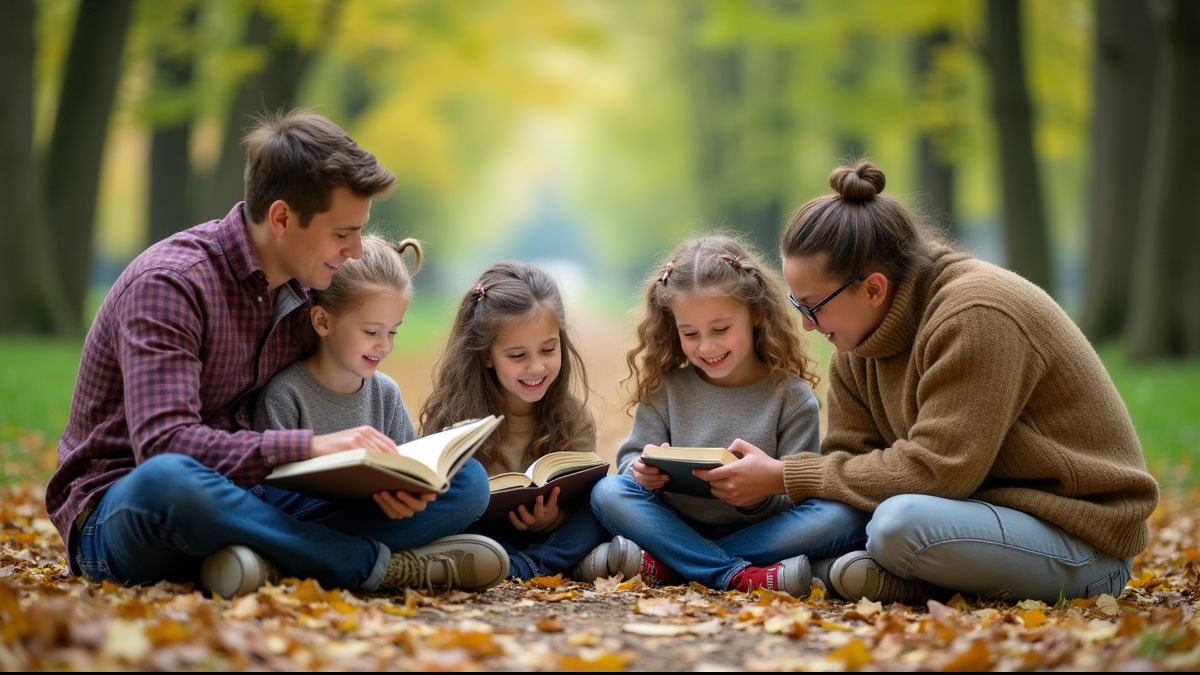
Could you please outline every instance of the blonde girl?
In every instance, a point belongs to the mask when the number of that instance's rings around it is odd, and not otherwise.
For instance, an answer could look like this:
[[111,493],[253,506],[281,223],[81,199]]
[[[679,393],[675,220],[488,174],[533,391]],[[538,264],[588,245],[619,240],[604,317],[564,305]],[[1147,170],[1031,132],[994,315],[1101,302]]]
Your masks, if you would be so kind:
[[[365,437],[381,432],[387,437],[371,449],[394,452],[394,445],[413,440],[417,435],[396,382],[378,369],[389,355],[413,294],[411,274],[402,254],[411,248],[417,270],[424,254],[418,241],[408,238],[394,245],[377,236],[363,236],[361,258],[347,260],[340,266],[327,290],[313,291],[310,318],[315,347],[313,354],[280,372],[268,384],[258,402],[255,420],[257,430],[310,428],[317,434],[359,428]],[[263,499],[280,505],[297,518],[315,522],[379,542],[379,557],[364,561],[352,560],[371,581],[369,588],[421,587],[432,585],[480,590],[503,580],[508,566],[507,556],[498,543],[476,535],[453,535],[468,526],[487,506],[486,475],[478,462],[470,461],[456,475],[448,491],[442,495],[380,492],[373,495],[374,504],[365,500],[323,500],[267,486],[255,487]],[[339,549],[314,545],[311,556],[340,557]]]

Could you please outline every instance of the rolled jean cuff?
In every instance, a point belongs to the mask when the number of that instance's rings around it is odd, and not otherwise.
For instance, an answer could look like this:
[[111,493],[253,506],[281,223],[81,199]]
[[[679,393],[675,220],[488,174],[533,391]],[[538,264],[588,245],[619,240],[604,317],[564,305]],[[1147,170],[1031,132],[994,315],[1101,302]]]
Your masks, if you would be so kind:
[[367,591],[373,591],[377,590],[384,579],[391,559],[391,553],[389,549],[380,542],[373,542],[377,548],[378,554],[377,560],[371,573],[367,579],[361,584],[361,589]]

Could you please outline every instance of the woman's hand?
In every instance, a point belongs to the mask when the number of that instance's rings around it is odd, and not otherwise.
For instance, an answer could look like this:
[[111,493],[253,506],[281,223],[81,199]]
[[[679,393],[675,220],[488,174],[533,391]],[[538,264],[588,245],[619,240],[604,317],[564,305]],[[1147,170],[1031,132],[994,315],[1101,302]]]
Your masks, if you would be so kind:
[[523,505],[519,506],[517,510],[509,512],[509,520],[516,530],[538,533],[555,530],[562,525],[566,517],[565,511],[558,508],[557,501],[560,489],[556,486],[551,492],[548,499],[544,500],[540,494],[536,499],[532,509],[528,509]]
[[771,496],[785,493],[783,478],[783,463],[767,454],[755,446],[741,439],[736,439],[728,449],[738,460],[718,468],[707,470],[698,469],[693,471],[694,475],[709,482],[713,496],[733,506],[746,509],[760,505]]

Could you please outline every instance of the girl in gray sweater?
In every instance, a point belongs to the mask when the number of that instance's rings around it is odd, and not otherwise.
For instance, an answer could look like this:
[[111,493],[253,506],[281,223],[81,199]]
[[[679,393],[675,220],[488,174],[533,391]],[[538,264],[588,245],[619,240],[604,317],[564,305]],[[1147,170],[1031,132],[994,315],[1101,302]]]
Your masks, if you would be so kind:
[[[793,505],[765,471],[743,471],[741,481],[711,479],[711,497],[697,497],[672,492],[671,477],[640,459],[646,446],[717,446],[729,449],[739,464],[754,464],[765,455],[773,458],[819,450],[819,407],[810,387],[817,380],[787,309],[782,283],[743,244],[730,236],[710,235],[687,241],[669,256],[646,285],[646,312],[637,330],[638,344],[628,355],[636,409],[633,428],[617,453],[618,474],[602,480],[593,490],[592,505],[601,522],[618,536],[605,544],[610,573],[641,574],[648,583],[694,580],[713,588],[747,591],[762,587],[807,597],[812,577],[807,556],[825,557],[849,551],[865,541],[866,514],[841,503],[813,498]],[[709,471],[696,470],[695,475],[709,481]]]

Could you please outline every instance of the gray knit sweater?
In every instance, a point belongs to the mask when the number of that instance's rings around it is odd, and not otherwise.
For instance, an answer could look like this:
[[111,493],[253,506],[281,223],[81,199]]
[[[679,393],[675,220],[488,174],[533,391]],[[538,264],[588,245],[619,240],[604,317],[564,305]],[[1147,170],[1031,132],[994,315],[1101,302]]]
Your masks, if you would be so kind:
[[[704,381],[692,366],[666,374],[663,386],[651,396],[651,405],[639,404],[635,412],[633,428],[617,452],[618,473],[627,474],[646,445],[666,442],[678,447],[728,447],[739,437],[773,457],[778,458],[803,452],[819,452],[819,420],[818,403],[808,385],[794,375],[788,377],[781,392],[769,377],[744,387],[720,387]],[[701,498],[660,491],[662,501],[693,521],[711,524],[752,524],[786,510],[792,504],[784,494],[771,497],[761,506],[746,512],[713,498]]]
[[416,439],[416,431],[404,404],[399,386],[388,376],[378,371],[373,378],[365,380],[361,389],[353,394],[340,394],[332,391],[316,381],[302,362],[297,362],[277,374],[265,387],[257,403],[254,425],[256,430],[275,429],[310,429],[316,434],[327,434],[362,425],[373,426],[399,444]]

